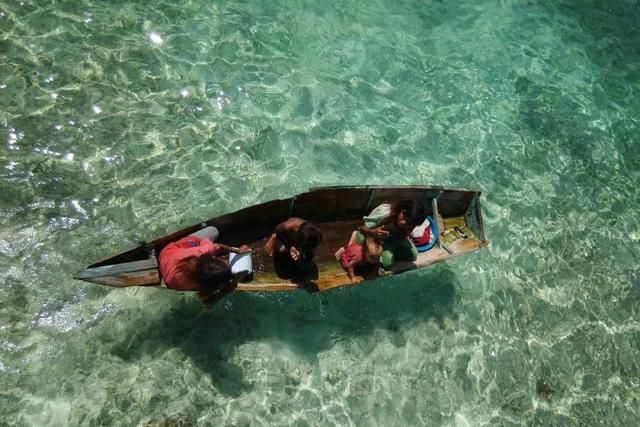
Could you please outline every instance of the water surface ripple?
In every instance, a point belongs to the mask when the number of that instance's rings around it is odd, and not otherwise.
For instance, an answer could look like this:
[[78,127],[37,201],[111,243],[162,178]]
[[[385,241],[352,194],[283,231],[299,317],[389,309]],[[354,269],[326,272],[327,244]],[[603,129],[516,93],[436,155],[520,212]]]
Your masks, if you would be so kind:
[[[23,426],[104,425],[175,426],[293,425],[298,426],[636,426],[640,413],[640,274],[635,266],[640,254],[640,167],[640,6],[636,0],[472,1],[221,2],[0,1],[0,424]],[[327,294],[234,295],[202,319],[194,296],[151,289],[112,290],[73,281],[70,274],[90,262],[205,218],[321,185],[414,183],[480,188],[491,246],[482,252],[421,271]]]

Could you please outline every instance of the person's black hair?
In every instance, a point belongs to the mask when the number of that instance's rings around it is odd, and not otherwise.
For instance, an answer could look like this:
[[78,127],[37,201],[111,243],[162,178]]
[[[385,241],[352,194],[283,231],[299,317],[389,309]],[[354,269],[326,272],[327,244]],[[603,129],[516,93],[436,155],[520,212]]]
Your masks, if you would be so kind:
[[304,252],[310,252],[317,247],[318,247],[322,240],[322,233],[318,226],[308,221],[304,221],[300,226],[297,233],[297,243],[300,249]]
[[404,217],[407,222],[408,226],[414,227],[422,223],[425,219],[427,215],[424,207],[422,203],[418,201],[411,199],[407,199],[396,202],[394,206],[394,211],[397,217],[401,211],[404,215]]
[[196,263],[195,273],[194,276],[197,282],[206,289],[211,292],[217,291],[224,285],[230,282],[233,278],[229,265],[222,259],[210,254],[206,254],[199,257]]

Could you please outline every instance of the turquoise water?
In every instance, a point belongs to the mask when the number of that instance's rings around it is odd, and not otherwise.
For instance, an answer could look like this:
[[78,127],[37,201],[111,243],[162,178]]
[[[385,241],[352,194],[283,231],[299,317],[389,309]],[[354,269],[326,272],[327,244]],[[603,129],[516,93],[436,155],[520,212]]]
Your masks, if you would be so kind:
[[[464,1],[234,2],[0,1],[0,425],[37,426],[93,425],[188,426],[636,426],[640,415],[640,276],[636,264],[640,250],[640,146],[640,4],[630,0],[541,2],[536,0]],[[113,290],[74,281],[71,274],[91,262],[202,219],[321,185],[418,183],[480,188],[490,247],[480,252],[428,269],[324,294],[235,294],[203,318],[196,318],[201,306],[194,296],[151,289]]]

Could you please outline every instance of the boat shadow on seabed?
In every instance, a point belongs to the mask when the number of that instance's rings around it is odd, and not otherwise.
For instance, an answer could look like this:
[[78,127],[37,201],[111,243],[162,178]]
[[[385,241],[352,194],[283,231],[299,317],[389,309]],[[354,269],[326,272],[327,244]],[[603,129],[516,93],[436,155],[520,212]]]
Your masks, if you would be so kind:
[[228,298],[202,317],[198,317],[201,305],[195,297],[186,295],[167,313],[141,325],[139,321],[132,321],[129,331],[122,334],[122,341],[115,344],[112,353],[125,361],[161,353],[177,348],[209,375],[216,388],[225,395],[236,396],[255,388],[244,380],[243,369],[255,361],[245,360],[240,367],[234,354],[237,348],[246,343],[278,340],[285,343],[311,367],[317,365],[317,354],[341,341],[360,338],[361,346],[375,346],[378,341],[365,338],[380,329],[386,330],[393,344],[399,347],[406,345],[404,330],[417,322],[433,320],[439,329],[445,329],[445,318],[456,320],[454,306],[456,283],[456,276],[445,264],[435,268],[412,274],[382,278],[367,285],[345,288],[340,291],[310,294],[302,292],[272,294],[237,293]]

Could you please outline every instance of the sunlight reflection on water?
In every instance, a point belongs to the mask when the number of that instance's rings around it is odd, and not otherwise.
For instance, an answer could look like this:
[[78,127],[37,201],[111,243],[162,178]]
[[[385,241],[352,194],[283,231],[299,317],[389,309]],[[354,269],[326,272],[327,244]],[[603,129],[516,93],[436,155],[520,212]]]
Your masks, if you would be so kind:
[[[638,417],[640,333],[637,317],[638,169],[638,83],[633,74],[640,35],[633,20],[638,7],[632,1],[543,4],[539,2],[503,1],[490,5],[441,3],[309,4],[162,2],[154,5],[63,2],[47,4],[0,2],[0,142],[0,273],[1,419],[15,425],[280,425],[635,425]],[[81,266],[202,219],[275,198],[288,197],[318,185],[408,184],[414,183],[480,188],[490,247],[483,252],[426,270],[326,294],[234,295],[202,319],[194,297],[156,289],[113,290],[75,282],[69,277]]]

